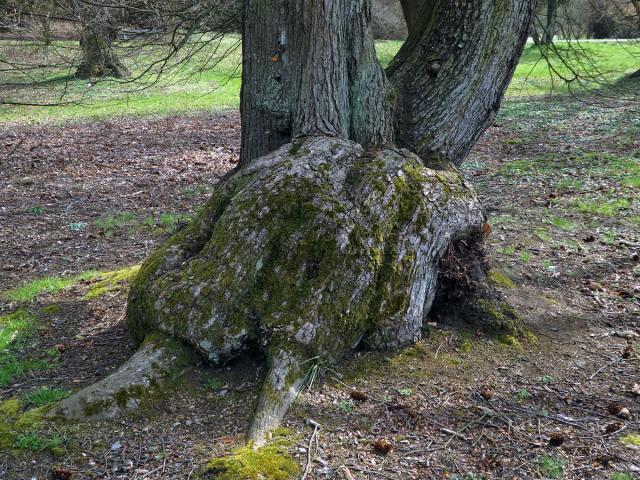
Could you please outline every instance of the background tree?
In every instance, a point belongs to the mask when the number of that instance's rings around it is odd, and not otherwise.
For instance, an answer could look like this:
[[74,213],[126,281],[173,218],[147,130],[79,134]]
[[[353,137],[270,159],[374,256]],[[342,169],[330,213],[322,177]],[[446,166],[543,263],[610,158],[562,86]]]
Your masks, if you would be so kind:
[[82,60],[75,73],[75,77],[82,78],[109,77],[122,78],[129,76],[130,72],[118,57],[112,45],[118,34],[118,24],[117,17],[120,12],[116,9],[104,6],[97,6],[93,4],[85,3],[80,0],[72,0],[69,4],[72,12],[77,16],[80,27],[80,45],[82,52]]

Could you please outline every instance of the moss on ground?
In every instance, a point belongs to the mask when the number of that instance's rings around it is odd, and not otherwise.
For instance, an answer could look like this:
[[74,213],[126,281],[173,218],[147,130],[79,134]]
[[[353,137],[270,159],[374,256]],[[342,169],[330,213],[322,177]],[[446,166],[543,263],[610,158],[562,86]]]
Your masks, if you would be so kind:
[[629,446],[640,447],[640,435],[630,434],[620,438],[620,442],[624,445]]
[[288,448],[292,443],[289,432],[283,428],[278,428],[273,432],[274,440],[269,445],[255,450],[251,444],[237,449],[229,456],[211,459],[202,473],[201,478],[214,478],[218,480],[291,480],[300,477],[300,467],[296,460],[289,454]]
[[520,341],[516,336],[512,335],[501,335],[497,337],[497,339],[500,344],[515,348],[515,349],[519,350],[523,350],[523,347]]
[[101,274],[97,277],[97,281],[91,285],[89,289],[83,298],[86,299],[93,299],[113,292],[120,291],[124,285],[130,284],[136,277],[140,269],[140,265],[135,265],[118,270]]
[[41,313],[47,315],[53,315],[59,312],[60,312],[62,307],[58,304],[51,304],[45,306],[41,308]]
[[[21,400],[14,398],[0,402],[0,417],[2,420],[0,423],[0,450],[28,448],[29,443],[23,443],[17,441],[21,438],[36,438],[38,430],[43,427],[43,419],[48,407],[42,407],[34,408],[25,412]],[[46,448],[47,442],[43,439],[42,443]]]
[[495,285],[501,287],[505,288],[512,289],[516,287],[515,283],[504,273],[500,271],[495,269],[491,269],[488,273],[488,277],[490,282]]

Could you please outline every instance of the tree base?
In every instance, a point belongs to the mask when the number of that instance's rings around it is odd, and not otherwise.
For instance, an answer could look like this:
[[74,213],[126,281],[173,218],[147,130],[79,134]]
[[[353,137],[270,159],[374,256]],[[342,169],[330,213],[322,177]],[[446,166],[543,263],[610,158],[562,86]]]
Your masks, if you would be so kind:
[[263,352],[269,367],[248,436],[257,445],[263,444],[265,433],[277,426],[303,384],[305,375],[315,361],[336,362],[361,344],[373,349],[395,349],[417,342],[435,295],[438,263],[452,239],[464,232],[481,229],[483,216],[473,189],[455,171],[435,171],[424,167],[418,157],[405,150],[387,149],[371,153],[352,141],[327,137],[307,137],[290,144],[240,170],[220,184],[204,210],[190,226],[173,237],[145,262],[130,294],[127,316],[129,330],[139,339],[156,330],[190,344],[213,363],[222,365],[248,349]]
[[110,62],[103,64],[81,64],[74,74],[75,78],[81,79],[102,78],[116,78],[118,79],[130,77],[130,71],[123,65],[118,62]]
[[75,418],[111,417],[137,405],[136,395],[177,366],[169,351],[183,348],[181,343],[167,344],[150,340],[159,338],[156,332],[189,345],[215,364],[224,364],[246,351],[258,351],[266,357],[268,367],[248,436],[254,447],[264,446],[269,432],[276,428],[316,362],[336,362],[359,346],[383,350],[402,348],[418,340],[435,298],[439,263],[453,239],[481,231],[484,218],[473,189],[454,171],[437,171],[424,167],[419,158],[405,150],[389,149],[367,153],[355,142],[329,137],[302,138],[255,162],[225,179],[197,218],[189,226],[172,237],[144,263],[131,290],[127,313],[128,328],[135,338],[146,341],[133,358],[114,374],[64,401],[56,412]]
[[489,232],[488,226],[482,230],[472,230],[454,239],[440,262],[438,281],[438,290],[431,313],[431,317],[450,324],[457,323],[476,326],[484,331],[500,335],[504,334],[517,336],[525,332],[523,320],[519,313],[514,309],[500,292],[499,288],[513,288],[513,282],[503,274],[490,268],[484,239]]

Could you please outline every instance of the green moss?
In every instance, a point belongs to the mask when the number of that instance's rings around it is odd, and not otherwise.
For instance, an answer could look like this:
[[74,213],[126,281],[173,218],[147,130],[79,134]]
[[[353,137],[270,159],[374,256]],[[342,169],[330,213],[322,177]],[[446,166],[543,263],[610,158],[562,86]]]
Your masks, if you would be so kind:
[[102,412],[109,407],[113,403],[110,401],[104,400],[101,400],[89,403],[88,403],[83,406],[83,414],[87,417],[91,417],[98,414]]
[[0,413],[4,418],[15,417],[19,415],[22,411],[22,407],[21,403],[19,399],[11,399],[3,401],[0,405]]
[[120,408],[125,408],[131,399],[138,401],[140,401],[145,394],[147,390],[141,385],[133,385],[127,389],[123,388],[117,391],[113,396],[116,403]]
[[484,325],[490,330],[501,332],[506,332],[512,335],[518,335],[522,328],[522,319],[518,312],[510,305],[504,301],[497,299],[481,298],[475,301],[472,309],[470,319]]
[[530,330],[525,330],[523,334],[523,336],[529,344],[536,344],[538,341],[538,337]]
[[501,344],[518,349],[519,350],[523,350],[523,347],[519,340],[513,335],[501,335],[497,337],[497,339]]
[[491,269],[488,273],[488,277],[490,282],[495,285],[498,286],[510,289],[512,289],[516,287],[515,283],[510,279],[507,275],[500,271],[495,269]]
[[633,434],[629,434],[625,436],[620,438],[620,441],[623,445],[630,446],[640,447],[640,435]]
[[86,299],[91,299],[99,297],[109,293],[120,291],[126,285],[130,284],[135,278],[140,270],[140,265],[133,265],[135,266],[128,267],[118,270],[101,274],[97,277],[97,281],[91,285],[88,291],[83,298]]
[[51,304],[45,306],[41,308],[41,313],[47,315],[52,315],[57,313],[61,311],[61,306],[58,304]]
[[469,338],[465,338],[460,346],[460,351],[466,353],[470,352],[473,348],[473,346],[472,342]]
[[204,474],[204,478],[214,478],[218,480],[291,480],[299,477],[300,468],[297,462],[291,457],[282,441],[255,450],[249,445],[235,450],[231,456],[213,459],[207,464]]
[[20,400],[15,398],[3,401],[0,405],[0,450],[7,450],[13,448],[28,448],[28,446],[23,446],[17,441],[20,437],[24,439],[34,436],[44,425],[43,419],[47,409],[46,407],[41,407],[23,412],[23,406]]

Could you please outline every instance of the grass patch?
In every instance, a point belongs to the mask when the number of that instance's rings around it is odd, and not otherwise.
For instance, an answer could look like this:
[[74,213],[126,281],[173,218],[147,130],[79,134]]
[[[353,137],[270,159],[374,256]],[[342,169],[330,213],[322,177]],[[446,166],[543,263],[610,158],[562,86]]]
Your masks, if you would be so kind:
[[628,176],[630,177],[623,178],[621,183],[626,186],[638,188],[640,187],[640,176]]
[[613,216],[618,214],[621,210],[629,208],[630,204],[629,199],[606,199],[597,197],[587,201],[579,200],[573,203],[573,207],[582,213],[587,213],[602,216]]
[[552,237],[549,232],[549,229],[545,227],[536,227],[534,230],[534,235],[539,239],[544,242],[548,242],[552,240]]
[[563,477],[564,471],[564,462],[561,460],[551,456],[547,455],[543,455],[538,458],[539,468],[541,473],[545,476],[552,479],[559,479]]
[[203,385],[205,389],[206,389],[213,392],[217,392],[222,386],[221,382],[217,379],[213,378],[211,378]]
[[71,391],[59,389],[51,389],[47,387],[41,387],[24,396],[24,404],[31,407],[39,407],[52,404],[68,397],[71,393]]
[[31,301],[39,295],[45,293],[56,293],[66,289],[76,284],[80,281],[95,278],[99,273],[95,271],[87,271],[75,276],[69,277],[61,277],[57,276],[51,277],[46,277],[27,282],[17,288],[3,292],[0,296],[1,297],[13,302],[24,303]]
[[576,223],[572,220],[567,218],[561,217],[552,217],[550,221],[553,226],[559,229],[567,231],[573,231],[576,227]]
[[[19,287],[2,293],[1,297],[13,302],[22,303],[30,302],[38,296],[44,293],[57,293],[73,286],[83,281],[95,281],[83,298],[88,299],[96,298],[105,294],[121,290],[123,285],[130,283],[135,277],[140,269],[140,264],[110,272],[87,271],[71,277],[46,277],[25,283]],[[50,314],[59,311],[59,306],[51,305],[43,308],[43,313]]]
[[[239,108],[241,63],[240,40],[239,35],[229,35],[221,41],[219,53],[225,52],[224,58],[208,49],[204,49],[176,68],[167,72],[155,83],[153,72],[143,77],[144,82],[137,84],[112,79],[90,82],[70,77],[65,67],[27,69],[38,81],[26,87],[8,87],[4,93],[8,100],[27,102],[57,102],[64,92],[66,100],[83,99],[79,102],[55,106],[32,107],[24,105],[0,105],[0,123],[37,121],[94,120],[118,116],[164,116],[187,112],[208,112]],[[568,92],[567,84],[552,77],[537,47],[530,46],[525,49],[507,92],[508,97],[531,95],[537,96]],[[640,45],[632,43],[622,45],[615,42],[592,42],[581,45],[593,67],[602,73],[601,77],[613,82],[638,68],[636,58],[640,53]],[[46,64],[46,52],[38,43],[1,40],[0,49],[16,62]],[[153,58],[152,52],[144,49],[136,51],[126,42],[121,45],[122,57],[135,76],[141,74]],[[376,50],[380,63],[386,68],[403,43],[399,41],[376,41]],[[49,49],[64,49],[67,58],[79,57],[77,41],[54,41]],[[8,72],[6,82],[12,84],[29,83],[32,79]],[[555,68],[566,73],[566,68],[559,59],[551,58]],[[557,42],[555,48],[567,48],[565,43]],[[516,144],[519,140],[506,140],[506,144]],[[574,85],[573,90],[580,89]]]
[[135,265],[130,267],[126,267],[122,269],[110,272],[99,274],[94,277],[97,281],[90,286],[88,292],[82,297],[87,300],[103,296],[110,293],[119,292],[133,281],[137,275],[140,269],[140,265]]
[[[578,60],[572,61],[567,65],[551,51],[547,51],[551,63],[556,70],[571,78],[571,68],[581,71],[586,68],[592,72],[597,70],[600,83],[592,82],[584,82],[584,87],[592,89],[601,87],[603,81],[614,82],[637,70],[637,56],[640,52],[640,45],[632,43],[626,44],[619,44],[615,42],[591,42],[580,44],[579,48],[584,55]],[[557,78],[553,78],[545,61],[541,59],[540,48],[529,44],[525,49],[516,70],[507,94],[511,96],[533,95],[531,96],[565,93],[569,92],[569,86]],[[569,48],[576,48],[576,41],[570,45],[565,41],[558,41],[554,43],[554,48],[561,52],[567,52],[567,57],[572,58]],[[572,92],[576,88],[572,85]]]
[[40,430],[45,426],[44,417],[48,407],[39,407],[24,411],[24,404],[18,399],[13,398],[0,403],[0,418],[2,418],[2,422],[0,422],[0,449],[4,450],[13,449],[22,449],[38,451],[48,449],[55,452],[63,442],[63,438],[57,435],[52,437],[48,437],[41,434]]
[[564,178],[558,182],[557,187],[560,191],[573,190],[581,190],[584,184],[582,181],[574,178]]
[[130,227],[137,225],[138,222],[135,214],[130,212],[111,215],[101,218],[97,219],[95,222],[95,226],[100,229],[103,233],[107,234],[116,229],[129,226]]
[[520,251],[519,256],[522,262],[527,263],[531,260],[532,256],[533,255],[529,252],[525,250],[521,250],[523,251]]
[[507,245],[509,246],[501,247],[497,248],[496,251],[498,253],[507,255],[511,255],[515,254],[516,250],[515,246],[513,245]]
[[29,358],[24,359],[18,358],[14,355],[10,354],[2,354],[0,357],[0,387],[5,387],[15,380],[28,372],[42,370],[49,368],[52,365],[47,361],[39,359]]
[[22,309],[20,309],[10,314],[6,315],[0,317],[0,351],[5,350],[16,341],[30,333],[33,328],[35,317],[29,311]]
[[49,361],[36,358],[31,358],[19,352],[20,348],[24,346],[25,341],[32,335],[36,327],[36,317],[30,312],[24,309],[20,309],[12,313],[0,317],[0,387],[4,387],[10,384],[17,378],[29,372],[48,368],[51,365]]
[[47,449],[56,454],[67,439],[59,435],[55,435],[51,437],[46,437],[34,432],[25,433],[19,434],[14,442],[13,447],[17,449],[36,451],[41,451]]
[[624,472],[617,472],[612,475],[611,480],[633,480],[633,478],[630,473]]

